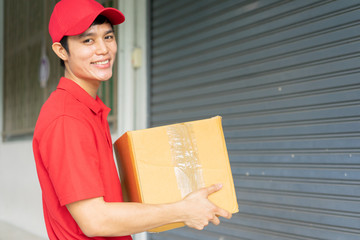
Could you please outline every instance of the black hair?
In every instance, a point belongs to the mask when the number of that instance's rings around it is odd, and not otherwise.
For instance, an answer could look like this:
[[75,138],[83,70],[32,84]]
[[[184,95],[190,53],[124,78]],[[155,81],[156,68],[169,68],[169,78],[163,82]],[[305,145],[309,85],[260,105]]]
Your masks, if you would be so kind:
[[[112,24],[108,18],[102,15],[99,15],[93,22],[90,26],[90,27],[96,25],[100,25],[105,23],[109,23],[110,24],[112,29],[114,29],[114,28]],[[60,41],[60,43],[69,55],[68,39],[68,36],[64,36]],[[61,58],[60,60],[60,65],[63,67],[65,67],[64,61]]]

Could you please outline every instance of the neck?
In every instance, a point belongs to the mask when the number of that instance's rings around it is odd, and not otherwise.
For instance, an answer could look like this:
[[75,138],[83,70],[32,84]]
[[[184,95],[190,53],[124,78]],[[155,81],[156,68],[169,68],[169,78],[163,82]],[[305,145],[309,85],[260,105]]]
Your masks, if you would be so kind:
[[73,81],[79,85],[82,88],[91,96],[95,99],[96,99],[98,89],[99,89],[101,82],[96,80],[84,80],[73,76],[66,71],[64,77],[69,79]]

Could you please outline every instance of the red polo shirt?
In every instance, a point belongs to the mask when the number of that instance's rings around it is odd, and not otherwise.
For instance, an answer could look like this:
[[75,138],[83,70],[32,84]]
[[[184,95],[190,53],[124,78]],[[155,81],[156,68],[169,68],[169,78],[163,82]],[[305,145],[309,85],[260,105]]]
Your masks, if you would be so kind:
[[[65,205],[76,201],[103,196],[106,202],[122,202],[122,196],[120,183],[112,152],[112,142],[107,119],[110,110],[98,97],[94,99],[89,94],[73,81],[65,78],[61,78],[57,90],[53,92],[42,108],[35,129],[33,141],[33,148],[37,171],[42,191],[44,216],[48,234],[51,240],[89,239],[82,232],[68,211]],[[129,236],[114,238],[94,238],[97,239],[132,239]]]

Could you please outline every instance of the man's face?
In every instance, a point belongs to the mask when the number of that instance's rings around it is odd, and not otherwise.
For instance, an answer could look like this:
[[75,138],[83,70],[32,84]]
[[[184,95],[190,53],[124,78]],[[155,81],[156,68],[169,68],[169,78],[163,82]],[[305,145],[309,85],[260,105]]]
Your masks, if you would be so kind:
[[66,70],[66,74],[69,78],[90,81],[96,80],[99,81],[105,81],[111,78],[112,74],[112,68],[115,58],[117,50],[117,46],[113,29],[109,23],[104,23],[99,25],[93,25],[82,34],[68,37],[68,41],[69,53],[67,61],[65,61]]

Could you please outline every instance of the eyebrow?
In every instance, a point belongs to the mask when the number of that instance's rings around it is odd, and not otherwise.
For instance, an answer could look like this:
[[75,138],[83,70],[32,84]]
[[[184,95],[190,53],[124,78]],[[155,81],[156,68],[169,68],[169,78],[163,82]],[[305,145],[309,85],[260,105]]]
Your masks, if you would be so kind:
[[[78,35],[78,38],[85,38],[87,37],[96,35],[96,33],[94,32],[86,32],[86,31],[83,33]],[[114,31],[115,30],[111,29],[107,31],[106,31],[104,35],[111,34],[109,33],[114,33]]]

